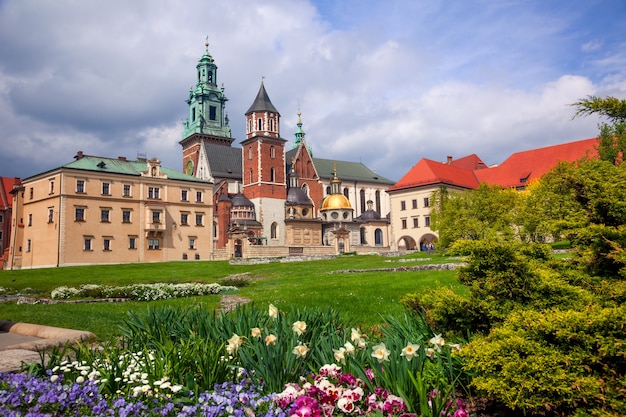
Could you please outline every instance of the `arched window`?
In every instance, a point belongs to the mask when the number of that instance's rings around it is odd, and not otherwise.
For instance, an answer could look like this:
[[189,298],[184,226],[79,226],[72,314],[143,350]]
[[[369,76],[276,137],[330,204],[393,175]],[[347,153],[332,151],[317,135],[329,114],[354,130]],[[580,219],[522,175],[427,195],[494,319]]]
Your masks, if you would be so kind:
[[275,130],[274,123],[274,119],[270,119],[270,131],[274,132],[273,131]]
[[248,133],[251,133],[253,129],[253,123],[252,119],[249,119],[248,124]]
[[271,146],[270,149],[270,158],[274,159],[275,157],[275,150],[274,146]]
[[347,198],[349,198],[349,192],[348,188],[344,188],[343,191],[344,196]]
[[276,222],[273,222],[271,225],[271,229],[270,233],[271,239],[275,239],[277,238],[278,226]]
[[253,179],[253,171],[251,168],[249,171],[249,183],[252,183]]
[[262,120],[260,117],[257,121],[257,130],[262,130]]
[[375,231],[375,246],[383,246],[383,234],[381,229],[377,228]]
[[360,203],[361,213],[365,212],[366,208],[365,196],[365,192],[362,188],[360,191]]
[[270,168],[270,182],[275,182],[275,172],[274,168]]
[[376,211],[380,214],[382,215],[381,208],[381,203],[380,192],[378,189],[375,193],[375,197]]
[[331,194],[331,188],[332,187],[328,186],[326,188],[326,193],[327,195]]
[[216,222],[213,222],[213,237],[216,238],[217,238],[218,230],[218,226]]
[[308,197],[309,195],[309,188],[307,184],[302,184],[301,188]]
[[365,245],[367,244],[366,237],[366,231],[364,227],[361,227],[360,230],[360,241],[361,245]]
[[253,159],[252,158],[253,150],[251,145],[249,148],[249,160]]

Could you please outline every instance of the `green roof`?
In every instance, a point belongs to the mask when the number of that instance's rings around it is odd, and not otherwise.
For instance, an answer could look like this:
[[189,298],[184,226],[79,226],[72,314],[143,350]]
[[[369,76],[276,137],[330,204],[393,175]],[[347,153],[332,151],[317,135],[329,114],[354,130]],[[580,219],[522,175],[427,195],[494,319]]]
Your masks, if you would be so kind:
[[[132,161],[116,158],[111,158],[85,155],[72,162],[66,164],[59,168],[63,168],[115,174],[137,176],[140,176],[148,170],[147,160],[136,160]],[[178,171],[161,166],[160,169],[161,173],[166,175],[168,179],[186,181],[208,183],[207,181],[188,175]]]
[[337,178],[343,181],[355,181],[375,183],[386,184],[394,184],[395,182],[380,175],[370,169],[362,163],[334,160],[330,159],[312,158],[315,167],[320,178],[329,179],[333,178],[334,167],[336,163],[337,173]]

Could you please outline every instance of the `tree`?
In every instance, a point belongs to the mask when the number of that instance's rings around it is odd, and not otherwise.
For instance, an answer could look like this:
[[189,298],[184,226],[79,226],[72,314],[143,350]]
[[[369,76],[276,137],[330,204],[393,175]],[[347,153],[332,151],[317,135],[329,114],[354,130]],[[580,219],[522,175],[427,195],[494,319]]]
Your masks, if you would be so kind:
[[593,96],[589,96],[572,104],[578,109],[573,117],[586,116],[596,114],[609,119],[609,123],[603,122],[599,124],[600,131],[599,138],[598,151],[600,159],[616,164],[620,164],[626,154],[626,100],[621,100],[611,96],[604,98]]
[[513,226],[519,194],[514,190],[510,189],[503,190],[497,185],[492,186],[482,183],[477,190],[450,191],[444,187],[433,194],[433,209],[431,213],[431,227],[439,232],[439,246],[445,248],[459,239],[474,240],[504,238],[513,238],[515,231]]

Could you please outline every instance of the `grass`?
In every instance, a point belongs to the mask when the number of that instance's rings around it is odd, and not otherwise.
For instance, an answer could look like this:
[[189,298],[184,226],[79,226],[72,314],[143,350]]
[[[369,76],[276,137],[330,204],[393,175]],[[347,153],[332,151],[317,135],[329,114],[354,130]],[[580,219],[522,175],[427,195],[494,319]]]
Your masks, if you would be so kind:
[[[381,315],[402,313],[403,309],[399,301],[402,296],[440,286],[451,286],[456,291],[463,293],[464,289],[456,280],[456,271],[365,272],[329,274],[330,271],[403,267],[420,264],[450,262],[442,256],[412,254],[410,262],[392,262],[398,258],[386,258],[374,255],[346,256],[328,260],[250,265],[231,265],[225,261],[113,265],[14,271],[0,271],[0,286],[11,292],[32,293],[47,297],[53,289],[62,285],[76,287],[82,284],[127,285],[135,283],[184,282],[229,283],[227,277],[234,274],[248,273],[252,278],[237,294],[263,306],[272,303],[281,309],[287,309],[291,306],[330,306],[339,311],[345,319],[365,327],[373,327],[382,323]],[[175,305],[204,304],[209,310],[219,307],[220,296],[214,295],[153,302],[93,303],[37,305],[0,303],[0,319],[93,331],[100,339],[108,339],[118,334],[117,327],[124,319],[129,311],[144,311],[150,306],[166,304]]]

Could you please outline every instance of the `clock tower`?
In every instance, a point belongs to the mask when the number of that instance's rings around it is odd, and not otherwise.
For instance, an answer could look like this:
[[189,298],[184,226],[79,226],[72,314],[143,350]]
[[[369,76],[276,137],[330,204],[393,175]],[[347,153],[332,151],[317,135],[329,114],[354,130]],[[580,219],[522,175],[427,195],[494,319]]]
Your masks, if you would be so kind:
[[212,180],[209,170],[202,169],[203,161],[207,156],[202,154],[206,151],[205,144],[214,144],[230,147],[234,140],[231,136],[228,116],[225,111],[226,98],[223,85],[218,88],[217,79],[217,67],[213,58],[208,51],[208,36],[205,45],[205,52],[199,60],[196,66],[196,83],[190,87],[187,100],[189,113],[187,118],[183,123],[183,139],[179,142],[183,148],[183,169],[186,174],[209,180]]

